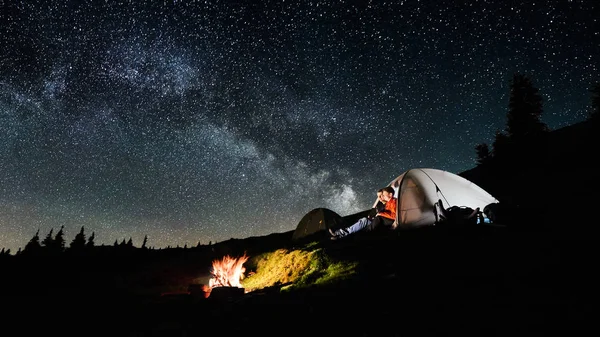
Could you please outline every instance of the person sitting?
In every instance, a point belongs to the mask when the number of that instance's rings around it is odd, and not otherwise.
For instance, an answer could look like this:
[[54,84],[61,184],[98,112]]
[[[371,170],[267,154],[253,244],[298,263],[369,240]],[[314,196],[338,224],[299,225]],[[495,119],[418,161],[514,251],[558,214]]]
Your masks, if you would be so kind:
[[331,235],[331,240],[336,240],[361,231],[371,231],[382,226],[392,228],[393,225],[396,219],[397,205],[397,200],[394,196],[394,189],[390,186],[381,189],[381,197],[380,201],[384,204],[382,208],[376,208],[376,214],[372,217],[367,216],[360,219],[352,225],[347,227],[334,230],[330,228],[329,232]]
[[374,218],[379,211],[383,211],[385,208],[385,203],[382,199],[382,197],[383,189],[381,189],[377,191],[377,200],[378,200],[374,206],[370,211],[368,215],[371,219]]

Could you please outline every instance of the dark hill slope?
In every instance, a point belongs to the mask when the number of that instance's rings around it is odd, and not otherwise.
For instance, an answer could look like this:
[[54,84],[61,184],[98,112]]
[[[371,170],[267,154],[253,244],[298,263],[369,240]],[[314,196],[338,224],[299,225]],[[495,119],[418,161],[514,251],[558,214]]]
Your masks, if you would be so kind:
[[[333,284],[284,293],[274,292],[251,295],[206,311],[211,325],[227,327],[222,333],[233,336],[253,331],[260,335],[275,336],[287,335],[298,336],[330,334],[352,336],[448,335],[453,334],[512,336],[522,333],[544,335],[572,333],[586,330],[586,324],[594,321],[594,289],[598,278],[593,270],[595,245],[593,241],[558,240],[550,236],[528,232],[499,231],[492,228],[462,231],[441,231],[433,227],[407,231],[356,236],[349,240],[323,242],[319,245],[335,259],[359,262],[359,271],[353,278]],[[193,335],[205,331],[206,325],[198,316],[192,303],[182,314],[190,319],[184,329],[186,334]],[[148,335],[157,329],[149,328],[144,335]]]
[[[576,334],[594,320],[595,289],[598,279],[595,272],[595,241],[562,239],[539,233],[510,231],[484,227],[473,230],[452,231],[432,227],[391,233],[371,233],[337,241],[324,241],[302,249],[322,249],[335,260],[354,261],[359,263],[358,273],[351,278],[331,284],[287,292],[269,289],[228,300],[195,300],[185,297],[162,301],[128,297],[100,299],[84,292],[76,294],[61,293],[14,305],[9,303],[10,312],[34,318],[37,324],[18,326],[23,335],[52,331],[64,335],[111,336],[197,336],[211,334],[230,336],[253,334],[264,336],[298,336],[332,334],[350,336],[394,336],[415,335],[421,336],[458,334],[512,336],[517,334],[554,335]],[[244,248],[244,240],[236,241],[237,247],[249,251],[260,245],[260,238],[253,238]],[[281,247],[290,244],[282,235]],[[274,237],[264,239],[272,244]]]
[[572,235],[581,232],[597,231],[594,226],[585,220],[589,218],[588,213],[594,209],[595,198],[594,193],[599,186],[596,165],[600,130],[589,121],[585,121],[553,131],[528,148],[529,153],[509,155],[503,163],[494,163],[490,165],[481,165],[459,174],[474,182],[494,195],[503,203],[518,210],[519,219],[524,223],[536,223],[562,232],[569,231]]

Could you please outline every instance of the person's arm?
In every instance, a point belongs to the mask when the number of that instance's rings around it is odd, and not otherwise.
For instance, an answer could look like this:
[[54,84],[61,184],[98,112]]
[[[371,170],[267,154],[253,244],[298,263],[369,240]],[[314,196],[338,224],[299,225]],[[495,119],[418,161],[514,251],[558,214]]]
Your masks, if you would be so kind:
[[385,204],[385,209],[377,214],[377,216],[381,216],[394,220],[396,219],[397,207],[397,199],[394,198],[389,201]]

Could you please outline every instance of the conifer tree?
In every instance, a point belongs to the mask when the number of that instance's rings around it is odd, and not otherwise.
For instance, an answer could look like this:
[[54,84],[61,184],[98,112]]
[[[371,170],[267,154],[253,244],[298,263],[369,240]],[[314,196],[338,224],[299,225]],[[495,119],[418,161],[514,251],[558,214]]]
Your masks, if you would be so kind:
[[477,159],[477,164],[480,165],[484,165],[489,162],[490,158],[490,153],[488,145],[486,143],[482,143],[477,145],[476,144],[475,151],[476,149]]
[[95,246],[95,232],[92,232],[91,236],[89,237],[87,242],[86,245],[87,248],[91,248]]
[[147,236],[146,234],[143,240],[143,243],[141,247],[142,249],[146,249],[148,247],[146,246],[147,244],[148,239]]
[[126,244],[128,248],[129,247],[133,247],[133,245],[132,238],[130,237]]
[[534,87],[532,82],[527,76],[517,73],[513,77],[510,87],[509,110],[507,114],[507,120],[506,131],[509,138],[513,141],[517,143],[536,137],[549,130],[547,127],[540,119],[543,112],[543,101],[538,89]]
[[62,252],[65,250],[65,246],[64,231],[64,224],[60,229],[58,233],[56,235],[54,239],[54,248],[56,252]]
[[84,232],[84,227],[82,226],[79,233],[77,234],[70,244],[69,248],[74,251],[81,251],[85,248],[86,244],[86,238]]
[[41,250],[42,247],[40,243],[39,232],[39,228],[31,240],[28,242],[23,250],[24,255],[25,254],[38,254]]
[[492,156],[496,158],[504,156],[505,153],[509,150],[508,147],[510,145],[510,141],[507,135],[504,133],[500,131],[496,131],[494,141],[492,145],[493,149],[492,152]]
[[53,246],[54,241],[53,236],[53,227],[49,232],[45,238],[41,243],[42,247],[43,247],[47,249],[51,249]]

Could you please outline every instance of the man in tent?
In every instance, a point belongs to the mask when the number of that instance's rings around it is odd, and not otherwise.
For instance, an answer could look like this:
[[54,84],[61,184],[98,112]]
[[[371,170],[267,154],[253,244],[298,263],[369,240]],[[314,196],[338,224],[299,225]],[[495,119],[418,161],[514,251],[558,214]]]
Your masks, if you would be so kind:
[[397,204],[397,200],[394,196],[395,190],[390,185],[380,190],[382,191],[381,198],[381,202],[384,204],[383,209],[378,209],[377,212],[373,218],[367,217],[362,218],[352,225],[348,227],[335,230],[329,229],[329,233],[331,234],[331,240],[336,240],[351,234],[353,234],[363,230],[370,231],[383,225],[391,228],[396,219]]

